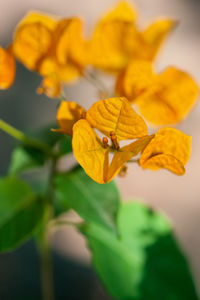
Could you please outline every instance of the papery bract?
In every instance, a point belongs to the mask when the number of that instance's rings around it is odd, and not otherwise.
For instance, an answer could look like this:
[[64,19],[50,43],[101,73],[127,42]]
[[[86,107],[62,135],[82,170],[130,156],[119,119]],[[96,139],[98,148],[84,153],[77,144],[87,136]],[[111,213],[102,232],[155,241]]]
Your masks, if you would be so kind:
[[169,67],[160,74],[156,75],[153,69],[151,62],[138,60],[140,61],[133,61],[124,72],[119,75],[116,85],[116,92],[120,95],[124,95],[132,102],[139,106],[141,114],[149,121],[153,124],[159,125],[172,124],[176,123],[184,119],[195,105],[199,92],[199,87],[191,76],[185,72],[173,67]]
[[156,170],[162,168],[168,169],[178,175],[182,175],[186,172],[184,166],[188,161],[190,156],[191,148],[191,137],[174,128],[163,128],[158,131],[155,136],[143,151],[139,162],[143,169],[148,168],[152,170]]
[[0,89],[7,89],[12,85],[15,78],[16,70],[16,65],[14,57],[12,50],[12,47],[7,48],[9,49],[3,49],[1,46],[0,48]]
[[57,114],[57,121],[60,127],[61,128],[55,129],[53,129],[53,131],[60,132],[70,135],[72,135],[72,133],[73,125],[79,120],[85,118],[86,114],[86,113],[85,109],[78,104],[78,103],[70,101],[62,101],[58,109]]

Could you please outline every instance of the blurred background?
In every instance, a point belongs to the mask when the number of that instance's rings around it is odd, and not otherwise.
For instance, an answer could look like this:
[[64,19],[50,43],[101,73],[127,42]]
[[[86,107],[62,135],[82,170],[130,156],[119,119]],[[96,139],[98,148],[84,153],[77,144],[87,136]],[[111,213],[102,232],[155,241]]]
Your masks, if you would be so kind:
[[[141,199],[153,207],[164,212],[172,221],[176,235],[188,258],[195,278],[196,284],[200,286],[200,236],[198,232],[200,225],[200,188],[199,183],[200,175],[200,105],[199,102],[196,107],[186,120],[176,127],[192,136],[192,155],[187,167],[187,173],[182,177],[176,176],[164,170],[156,172],[148,171],[143,171],[136,165],[129,166],[126,178],[115,178],[125,201],[136,198]],[[134,3],[139,12],[141,25],[149,24],[154,17],[165,16],[172,17],[180,21],[180,24],[164,46],[157,60],[157,71],[161,70],[170,64],[190,72],[199,84],[200,78],[200,65],[199,61],[200,45],[200,0],[135,0]],[[48,123],[55,122],[57,101],[49,99],[44,96],[36,95],[35,91],[40,82],[40,77],[25,69],[22,65],[18,65],[15,83],[8,91],[0,91],[0,117],[20,129],[32,129]],[[38,10],[64,17],[80,15],[84,18],[88,33],[95,23],[96,19],[118,1],[110,0],[59,0],[55,1],[45,0],[8,0],[2,3],[0,13],[0,44],[6,47],[11,41],[13,32],[18,21],[30,10]],[[90,256],[83,238],[76,231],[69,227],[52,234],[52,244],[56,252],[68,262],[73,261],[74,265],[79,264],[88,275],[89,281],[88,286],[95,282],[88,267],[90,263]],[[0,290],[6,288],[13,275],[21,267],[20,263],[12,265],[15,257],[22,257],[25,252],[27,256],[27,261],[32,261],[32,265],[37,259],[35,255],[31,255],[31,244],[12,255],[7,254],[0,256]],[[96,90],[82,79],[77,85],[66,87],[65,91],[68,99],[76,101],[88,109],[97,98]],[[11,152],[14,146],[13,140],[1,131],[0,136],[1,153],[0,158],[0,176],[5,175],[10,159]],[[79,278],[75,278],[77,283],[84,278],[81,274]],[[95,291],[92,299],[99,299]],[[87,284],[82,281],[83,285],[87,289]],[[78,218],[73,214],[70,218]],[[75,295],[73,299],[79,299]],[[4,300],[11,298],[0,298]]]

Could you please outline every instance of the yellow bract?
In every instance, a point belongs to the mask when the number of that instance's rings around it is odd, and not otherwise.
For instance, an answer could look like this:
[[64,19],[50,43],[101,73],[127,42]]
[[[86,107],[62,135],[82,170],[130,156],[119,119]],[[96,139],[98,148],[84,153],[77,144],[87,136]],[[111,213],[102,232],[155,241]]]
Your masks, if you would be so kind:
[[94,66],[109,72],[119,72],[125,68],[131,60],[143,59],[152,61],[155,57],[163,41],[176,25],[176,22],[170,19],[164,19],[155,21],[143,31],[139,31],[135,23],[135,9],[126,2],[121,2],[116,8],[102,18],[99,22],[96,27],[90,43],[91,51],[90,63]]
[[[92,105],[92,106],[87,113],[86,120],[80,120],[74,125],[73,132],[73,150],[76,158],[89,176],[98,183],[102,183],[109,182],[119,171],[124,164],[126,162],[132,157],[136,155],[143,150],[145,146],[149,143],[153,136],[148,136],[147,128],[143,120],[135,113],[130,104],[125,98],[109,98],[111,99],[101,100]],[[134,139],[139,138],[138,140],[120,149],[118,144],[119,140]],[[108,145],[108,139],[104,137],[105,138],[101,141],[98,137],[92,127],[96,128],[111,139],[112,144]],[[115,152],[110,166],[109,163],[108,156],[109,152]]]
[[95,132],[91,127],[89,123],[85,120],[80,120],[74,125],[73,132],[73,138],[72,143],[74,155],[87,174],[95,181],[99,183],[104,183],[107,181],[108,165],[108,156],[109,150],[104,148],[103,147],[101,142]]
[[10,47],[7,49],[3,49],[1,46],[0,48],[0,89],[5,89],[9,88],[12,84],[15,78],[16,68],[15,60],[13,55],[12,48]]
[[176,123],[184,119],[193,107],[198,97],[199,89],[197,85],[190,75],[173,67],[169,67],[163,72],[157,75],[154,72],[151,62],[145,61],[133,61],[119,77],[116,86],[116,92],[121,95],[125,95],[128,99],[138,105],[142,115],[153,124],[159,125],[172,124]]
[[148,131],[146,125],[141,117],[135,112],[126,98],[120,97],[115,97],[117,98],[112,98],[95,102],[87,112],[86,118],[91,125],[96,128],[104,134],[109,137],[112,130],[115,134],[118,140],[125,140],[138,138],[147,135]]
[[57,114],[57,120],[60,127],[59,129],[55,129],[52,131],[61,132],[70,135],[72,135],[72,129],[74,124],[79,120],[85,117],[86,112],[85,109],[75,102],[69,101],[62,101],[59,107]]
[[[59,21],[47,15],[34,12],[27,15],[20,23],[17,28],[14,38],[13,44],[15,56],[28,68],[38,72],[49,80],[44,80],[43,84],[48,81],[47,86],[52,85],[53,81],[68,82],[76,79],[81,76],[83,69],[87,63],[87,58],[88,54],[86,41],[84,41],[82,34],[82,21],[78,18],[63,19]],[[55,93],[49,90],[44,88],[43,91],[47,96],[56,97],[58,92],[58,84],[54,86]]]
[[127,2],[122,2],[113,10],[102,18],[97,25],[93,34],[90,44],[90,48],[91,55],[90,60],[91,64],[106,71],[114,72],[118,71],[122,69],[127,65],[128,61],[126,50],[124,47],[126,40],[133,34],[132,38],[135,40],[134,34],[133,30],[137,34],[135,27],[135,15],[134,10]]
[[52,40],[52,35],[57,23],[57,21],[47,15],[42,14],[35,12],[31,12],[22,20],[18,26],[14,37],[13,46],[15,56],[28,68],[32,70],[36,70],[37,72],[41,60],[46,53],[50,51],[51,44]]
[[178,175],[183,175],[185,171],[184,166],[188,161],[190,156],[191,146],[191,137],[174,128],[163,128],[158,131],[155,136],[147,146],[142,153],[139,164],[144,168],[148,168],[154,170],[161,169],[159,168],[164,168],[168,169]]
[[121,148],[120,151],[116,151],[113,158],[108,171],[108,177],[109,181],[112,180],[115,175],[119,172],[123,165],[133,157],[140,153],[140,152],[144,150],[144,149],[148,144],[154,136],[155,135],[151,135],[149,136],[145,136],[130,144]]
[[[68,134],[72,134],[73,128],[73,136],[72,143],[74,155],[87,174],[95,181],[99,183],[105,183],[111,181],[115,175],[117,175],[124,164],[140,153],[142,154],[139,163],[144,169],[147,168],[153,169],[166,168],[178,175],[184,174],[184,166],[188,161],[190,154],[190,150],[191,138],[178,130],[171,128],[165,128],[160,130],[154,135],[148,135],[147,127],[144,122],[134,111],[126,99],[118,97],[99,101],[93,104],[87,113],[81,106],[74,102],[67,102],[63,101],[58,109],[57,118],[60,128],[52,131],[56,131]],[[128,145],[121,148],[119,142],[128,139],[137,139]],[[106,135],[101,140],[96,133],[95,129]],[[109,161],[109,153],[113,154],[112,160]]]

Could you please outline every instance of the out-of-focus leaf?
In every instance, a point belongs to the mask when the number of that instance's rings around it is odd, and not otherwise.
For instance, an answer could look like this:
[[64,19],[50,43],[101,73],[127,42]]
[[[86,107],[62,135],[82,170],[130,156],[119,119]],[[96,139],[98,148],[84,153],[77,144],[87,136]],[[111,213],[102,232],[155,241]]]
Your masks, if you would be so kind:
[[153,211],[143,204],[136,202],[121,205],[118,216],[118,237],[98,224],[90,223],[83,225],[80,229],[86,236],[92,253],[93,265],[104,285],[108,291],[115,299],[124,300],[156,300],[165,299],[187,300],[189,299],[196,300],[198,299],[187,262],[175,240],[168,220],[162,215]]
[[[15,148],[12,154],[11,161],[9,169],[9,174],[13,175],[30,169],[39,167],[43,166],[45,162],[49,159],[49,156],[44,152],[42,150],[35,147],[21,144]],[[57,151],[59,157],[64,155],[72,152],[71,137],[66,135],[51,131],[51,128],[55,127],[55,125],[47,126],[40,129],[30,134],[32,137],[52,148],[58,143]]]
[[68,173],[56,176],[55,181],[55,186],[57,201],[60,201],[63,207],[63,212],[70,207],[76,211],[85,221],[89,222],[93,222],[107,228],[111,229],[115,229],[115,222],[117,213],[119,206],[120,200],[120,196],[116,186],[114,182],[111,182],[108,184],[101,185],[95,182],[86,175],[82,168],[78,167]]
[[9,177],[0,179],[0,252],[12,250],[24,242],[34,234],[34,232],[41,221],[43,217],[44,213],[44,202],[41,198],[34,194],[30,186],[18,179],[14,177]]

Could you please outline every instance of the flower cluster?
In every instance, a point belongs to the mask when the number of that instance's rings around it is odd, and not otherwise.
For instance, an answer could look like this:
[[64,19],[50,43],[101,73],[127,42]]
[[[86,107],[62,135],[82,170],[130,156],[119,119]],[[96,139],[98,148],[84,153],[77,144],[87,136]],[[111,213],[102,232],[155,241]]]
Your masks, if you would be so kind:
[[[174,128],[165,128],[158,130],[157,134],[148,135],[148,130],[146,125],[142,118],[134,111],[130,103],[126,98],[118,97],[98,101],[93,104],[87,112],[81,106],[74,102],[69,102],[63,101],[58,110],[57,118],[60,128],[53,131],[58,131],[67,134],[73,134],[72,144],[75,157],[90,177],[98,183],[102,183],[109,182],[123,168],[124,164],[139,154],[141,154],[138,160],[139,165],[144,169],[148,168],[154,170],[165,168],[178,175],[183,175],[185,171],[184,165],[189,161],[191,142],[191,137]],[[120,147],[120,141],[125,140],[135,140],[126,146]],[[94,129],[96,129],[104,135],[101,140]],[[111,162],[109,160],[109,154],[113,155]]]
[[[169,128],[160,129],[155,135],[148,135],[147,127],[143,120],[133,109],[131,105],[138,106],[141,115],[153,125],[165,125],[174,124],[184,119],[195,105],[199,92],[199,87],[191,76],[185,72],[174,67],[169,67],[158,74],[154,69],[153,62],[163,42],[176,26],[177,22],[168,18],[156,20],[145,29],[139,30],[136,9],[124,0],[109,12],[102,16],[89,37],[84,36],[83,21],[78,17],[74,17],[62,19],[37,12],[32,12],[25,16],[18,25],[14,34],[12,44],[6,49],[0,48],[0,88],[5,89],[12,85],[15,75],[15,59],[17,59],[29,69],[38,73],[44,78],[37,91],[51,97],[60,97],[62,93],[62,85],[78,79],[79,77],[94,74],[94,70],[99,69],[112,75],[115,81],[114,97],[94,103],[88,112],[75,102],[65,101],[61,102],[57,115],[60,128],[54,130],[73,136],[73,147],[74,155],[90,177],[100,183],[108,182],[123,168],[124,164],[140,153],[139,164],[142,168],[148,168],[153,169],[166,168],[179,175],[184,174],[184,166],[188,161],[190,153],[190,137],[175,129]],[[120,147],[120,140],[135,140],[126,146]],[[98,137],[94,129],[98,130],[104,135],[102,140]],[[109,157],[110,152],[113,157],[110,164]],[[103,98],[107,98],[105,93]]]

